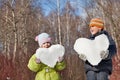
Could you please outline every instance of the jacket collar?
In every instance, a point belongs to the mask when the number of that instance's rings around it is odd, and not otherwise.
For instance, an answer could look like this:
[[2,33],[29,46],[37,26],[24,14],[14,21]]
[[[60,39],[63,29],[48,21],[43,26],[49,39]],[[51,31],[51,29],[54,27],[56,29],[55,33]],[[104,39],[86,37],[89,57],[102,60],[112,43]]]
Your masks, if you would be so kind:
[[90,39],[93,39],[97,36],[101,34],[109,35],[108,34],[105,30],[102,30],[102,31],[95,33],[97,34],[91,35],[90,34]]

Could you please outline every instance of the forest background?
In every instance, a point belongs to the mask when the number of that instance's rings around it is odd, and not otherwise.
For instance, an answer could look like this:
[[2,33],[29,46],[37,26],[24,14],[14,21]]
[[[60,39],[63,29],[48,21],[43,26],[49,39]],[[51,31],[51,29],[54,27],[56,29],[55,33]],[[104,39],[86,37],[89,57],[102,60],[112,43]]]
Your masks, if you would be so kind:
[[27,64],[29,59],[38,47],[37,41],[36,43],[35,40],[35,36],[39,34],[40,33],[45,32],[49,33],[52,37],[53,44],[59,43],[65,46],[66,51],[65,56],[65,60],[67,64],[67,68],[61,72],[60,73],[62,77],[62,80],[85,80],[84,68],[83,63],[84,65],[84,62],[78,58],[78,56],[74,50],[73,51],[73,46],[76,39],[80,37],[87,37],[90,35],[89,28],[89,22],[92,18],[97,17],[98,17],[104,20],[105,24],[105,29],[111,34],[115,41],[117,46],[117,54],[113,59],[113,73],[110,77],[111,80],[120,80],[120,75],[119,77],[120,71],[120,19],[120,0],[0,0],[0,80],[34,80],[35,74],[35,73],[30,71],[27,67]]

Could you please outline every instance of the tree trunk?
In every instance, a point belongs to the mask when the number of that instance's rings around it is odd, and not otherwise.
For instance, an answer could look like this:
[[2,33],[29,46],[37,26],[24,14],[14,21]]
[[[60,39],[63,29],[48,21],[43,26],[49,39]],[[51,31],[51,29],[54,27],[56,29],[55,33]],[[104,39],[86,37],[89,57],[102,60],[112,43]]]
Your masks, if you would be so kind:
[[12,21],[13,25],[14,29],[13,27],[14,33],[14,44],[13,57],[13,62],[14,62],[16,54],[17,48],[17,41],[18,43],[17,36],[17,29],[15,21],[15,15],[14,11],[12,11],[13,23]]
[[60,0],[57,0],[57,12],[58,10],[57,14],[58,18],[57,16],[58,22],[58,31],[59,35],[58,33],[59,37],[59,43],[62,44],[61,37],[61,31],[60,18]]

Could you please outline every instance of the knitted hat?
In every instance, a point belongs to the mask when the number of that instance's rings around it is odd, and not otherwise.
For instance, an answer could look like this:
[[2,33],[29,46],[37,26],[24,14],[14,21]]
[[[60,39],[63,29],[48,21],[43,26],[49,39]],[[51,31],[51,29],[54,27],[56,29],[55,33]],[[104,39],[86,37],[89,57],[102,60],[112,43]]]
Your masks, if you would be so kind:
[[94,18],[92,19],[91,20],[89,26],[91,27],[95,26],[99,28],[102,28],[103,30],[104,26],[104,22],[99,18]]
[[51,38],[49,34],[46,33],[42,33],[40,34],[37,36],[36,36],[35,40],[36,42],[37,40],[40,47],[43,43],[50,42],[51,44]]

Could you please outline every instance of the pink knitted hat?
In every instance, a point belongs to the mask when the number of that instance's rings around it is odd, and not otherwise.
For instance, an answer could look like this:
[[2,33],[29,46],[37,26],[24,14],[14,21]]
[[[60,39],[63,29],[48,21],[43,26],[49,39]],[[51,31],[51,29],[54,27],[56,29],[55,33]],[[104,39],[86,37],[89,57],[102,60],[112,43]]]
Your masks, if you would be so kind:
[[36,42],[37,40],[40,47],[43,43],[50,42],[51,44],[51,38],[49,34],[46,33],[42,33],[40,34],[37,36],[36,36],[35,40]]

